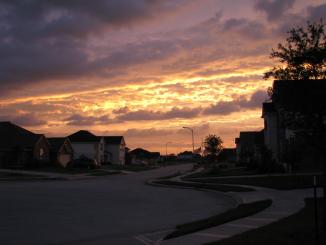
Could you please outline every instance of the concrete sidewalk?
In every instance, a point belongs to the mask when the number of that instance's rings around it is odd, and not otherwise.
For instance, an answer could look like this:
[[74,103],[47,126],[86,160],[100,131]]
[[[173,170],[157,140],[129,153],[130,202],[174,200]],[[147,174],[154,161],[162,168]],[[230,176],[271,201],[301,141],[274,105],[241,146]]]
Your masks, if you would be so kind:
[[[296,213],[305,206],[304,199],[308,197],[313,197],[313,189],[291,190],[283,191],[265,188],[242,185],[236,185],[243,187],[249,187],[254,189],[257,191],[247,192],[228,192],[237,200],[241,200],[242,203],[248,203],[268,199],[272,199],[273,201],[272,205],[263,211],[251,216],[233,221],[222,225],[179,237],[167,240],[162,239],[168,234],[172,232],[172,230],[161,231],[157,231],[153,233],[142,234],[136,238],[144,244],[179,245],[187,244],[188,245],[197,245],[224,239],[257,228],[264,226]],[[182,181],[181,176],[173,178],[173,181]],[[318,196],[322,197],[322,189],[318,189]]]

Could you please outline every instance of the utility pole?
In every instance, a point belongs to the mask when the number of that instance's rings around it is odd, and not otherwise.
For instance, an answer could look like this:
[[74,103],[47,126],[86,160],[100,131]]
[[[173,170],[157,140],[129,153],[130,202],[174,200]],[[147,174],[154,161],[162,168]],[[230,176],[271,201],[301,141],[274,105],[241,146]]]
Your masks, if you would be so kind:
[[182,128],[187,129],[191,131],[192,135],[192,145],[193,151],[192,151],[194,154],[194,130],[192,128],[188,127],[184,127]]

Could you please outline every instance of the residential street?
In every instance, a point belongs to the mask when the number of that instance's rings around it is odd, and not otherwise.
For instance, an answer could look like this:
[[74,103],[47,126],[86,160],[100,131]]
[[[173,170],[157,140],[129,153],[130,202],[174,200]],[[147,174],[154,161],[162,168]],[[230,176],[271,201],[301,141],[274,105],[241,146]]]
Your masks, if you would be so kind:
[[141,234],[170,229],[177,224],[202,218],[225,211],[235,205],[235,201],[231,198],[222,194],[185,189],[155,187],[143,184],[146,179],[169,175],[181,170],[191,169],[192,165],[179,165],[125,175],[105,176],[92,179],[68,181],[0,182],[0,242],[7,245],[18,244],[44,245],[103,244],[143,244],[135,238]]

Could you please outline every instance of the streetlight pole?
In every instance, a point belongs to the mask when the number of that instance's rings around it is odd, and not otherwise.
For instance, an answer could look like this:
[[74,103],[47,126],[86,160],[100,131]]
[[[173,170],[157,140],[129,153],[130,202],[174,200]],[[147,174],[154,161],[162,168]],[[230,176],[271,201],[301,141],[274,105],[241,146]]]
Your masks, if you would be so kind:
[[167,147],[168,143],[169,144],[173,142],[167,142],[165,146],[166,146],[166,158],[168,154]]
[[182,128],[187,129],[191,131],[192,135],[192,142],[193,154],[194,152],[194,132],[192,128],[188,127],[184,127]]

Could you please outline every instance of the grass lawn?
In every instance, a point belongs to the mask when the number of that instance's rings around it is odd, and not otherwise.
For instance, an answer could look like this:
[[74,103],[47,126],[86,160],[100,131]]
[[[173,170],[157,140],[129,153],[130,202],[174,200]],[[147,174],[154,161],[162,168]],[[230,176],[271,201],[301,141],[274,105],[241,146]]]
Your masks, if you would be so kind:
[[154,183],[165,185],[178,186],[188,187],[197,188],[201,188],[208,189],[225,192],[244,192],[253,191],[255,190],[251,188],[232,186],[230,186],[218,184],[214,184],[198,183],[186,183],[173,181],[167,180],[156,180],[158,181],[154,181]]
[[257,171],[255,170],[248,170],[244,167],[237,167],[239,168],[225,169],[221,169],[217,168],[213,169],[206,169],[201,172],[195,173],[187,176],[187,178],[195,178],[214,177],[232,176],[251,175],[257,174]]
[[84,174],[91,173],[98,170],[99,169],[76,168],[78,167],[73,168],[71,167],[64,168],[59,166],[43,166],[45,167],[40,166],[42,167],[32,168],[27,168],[22,170],[30,171],[55,173],[64,174]]
[[[313,175],[289,175],[287,176],[276,176],[254,177],[240,177],[208,179],[193,179],[187,178],[190,180],[199,183],[206,183],[227,184],[233,184],[257,186],[276,189],[282,190],[297,189],[312,188],[313,184]],[[321,186],[323,182],[322,180],[322,176],[317,176],[317,183]]]
[[86,175],[89,176],[103,176],[110,175],[121,174],[121,172],[119,171],[111,171],[113,172],[106,171],[99,169],[98,170],[94,170],[94,171]]
[[158,168],[158,166],[144,165],[115,165],[111,164],[113,165],[104,165],[103,168],[110,170],[118,170],[133,171],[137,172],[139,171],[143,171],[150,170]]
[[30,174],[14,173],[8,173],[0,172],[0,181],[21,180],[59,180],[62,178],[51,178],[41,175]]
[[[306,199],[306,205],[304,209],[297,213],[291,216],[266,226],[243,233],[230,238],[211,243],[208,244],[213,245],[236,245],[240,244],[261,245],[306,245],[315,244],[322,245],[326,244],[326,232],[320,229],[320,239],[318,243],[314,243],[314,207],[312,199]],[[323,200],[319,199],[319,217],[321,217],[320,210],[322,206],[322,201]],[[321,228],[321,218],[319,223]]]
[[269,199],[264,200],[247,204],[242,204],[235,208],[229,210],[221,214],[216,215],[208,218],[197,221],[191,222],[186,224],[182,224],[177,226],[175,231],[166,236],[165,239],[168,239],[184,235],[219,225],[235,220],[252,215],[265,209],[271,205],[272,201]]

